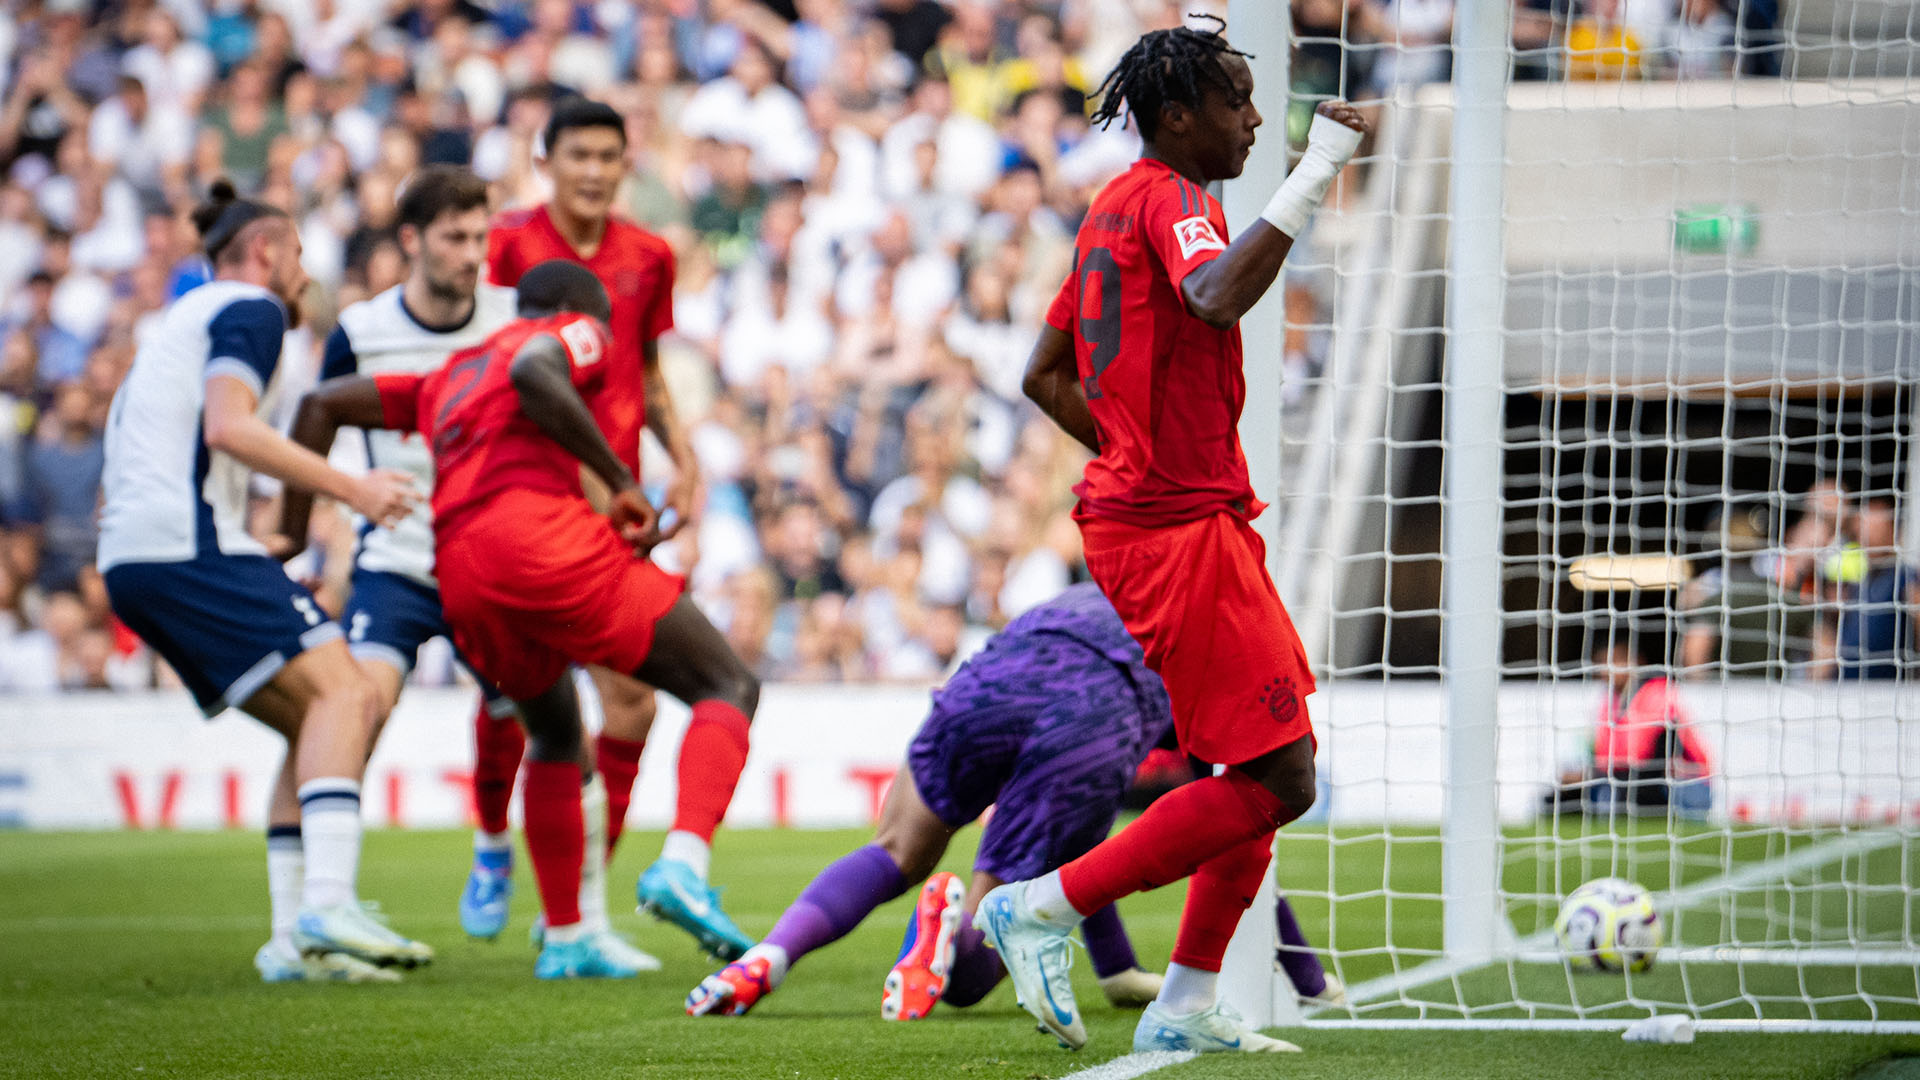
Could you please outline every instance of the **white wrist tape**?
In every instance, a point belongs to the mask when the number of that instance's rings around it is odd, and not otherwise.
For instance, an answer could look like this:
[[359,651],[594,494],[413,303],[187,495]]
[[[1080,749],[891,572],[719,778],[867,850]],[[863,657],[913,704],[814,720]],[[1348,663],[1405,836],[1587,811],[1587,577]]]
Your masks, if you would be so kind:
[[1297,237],[1305,227],[1312,213],[1324,199],[1334,179],[1358,149],[1364,134],[1326,116],[1315,114],[1310,127],[1307,147],[1300,161],[1273,196],[1260,216],[1289,237]]

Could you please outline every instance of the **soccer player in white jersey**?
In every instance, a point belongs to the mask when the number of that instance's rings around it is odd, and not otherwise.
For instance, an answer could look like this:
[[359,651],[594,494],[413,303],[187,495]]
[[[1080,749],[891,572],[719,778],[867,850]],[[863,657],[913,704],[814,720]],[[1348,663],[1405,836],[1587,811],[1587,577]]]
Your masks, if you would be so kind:
[[[237,196],[231,184],[219,180],[194,216],[215,278],[172,304],[152,341],[141,349],[114,400],[106,436],[99,562],[115,615],[172,665],[208,717],[238,707],[287,737],[290,748],[271,797],[268,860],[273,933],[254,960],[265,980],[391,981],[383,966],[413,966],[431,960],[431,949],[398,934],[365,914],[355,892],[361,833],[359,786],[375,715],[374,690],[309,592],[291,579],[245,526],[248,471],[259,470],[290,486],[325,492],[381,524],[403,517],[416,499],[406,475],[382,470],[351,477],[277,433],[260,415],[306,280],[297,230],[284,211]],[[294,545],[274,538],[283,558]]]
[[[321,379],[353,374],[422,373],[438,369],[452,352],[478,344],[515,317],[514,291],[481,284],[488,224],[488,185],[467,168],[431,164],[411,176],[397,202],[398,238],[410,264],[408,277],[399,285],[343,309],[325,345]],[[350,651],[375,684],[381,720],[391,712],[426,640],[446,634],[435,577],[431,515],[424,498],[404,519],[384,529],[360,517],[350,597],[342,616]],[[432,492],[434,473],[431,451],[418,436],[388,431],[359,432],[370,466],[407,473],[423,496]],[[312,495],[292,492],[283,504],[281,533],[304,540]],[[511,716],[511,704],[487,689],[489,705]]]
[[[467,168],[445,164],[423,167],[408,180],[397,202],[398,240],[409,261],[409,276],[399,285],[343,309],[324,349],[322,380],[348,375],[417,374],[437,370],[453,352],[479,344],[516,317],[516,291],[480,281],[488,247],[488,184]],[[391,528],[376,528],[362,517],[348,603],[341,618],[352,655],[374,683],[378,705],[376,733],[396,705],[422,645],[435,636],[451,639],[434,573],[434,536],[430,508],[424,501]],[[376,429],[361,432],[370,466],[408,473],[423,496],[434,488],[434,463],[430,449],[419,435]],[[603,860],[591,860],[581,893],[582,912],[601,948],[635,971],[658,969],[659,961],[612,932],[607,915]],[[290,491],[282,506],[281,534],[304,539],[313,496]],[[511,700],[480,680],[488,713],[505,719],[515,712]],[[325,449],[307,437],[314,416],[302,413],[291,436],[312,450]],[[463,907],[463,927],[471,936],[492,938],[500,928],[472,926]]]

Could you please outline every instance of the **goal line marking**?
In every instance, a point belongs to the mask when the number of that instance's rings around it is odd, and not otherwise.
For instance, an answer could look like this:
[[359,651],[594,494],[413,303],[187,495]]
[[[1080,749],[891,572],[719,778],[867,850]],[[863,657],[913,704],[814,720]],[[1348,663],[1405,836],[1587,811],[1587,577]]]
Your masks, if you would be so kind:
[[[1777,860],[1754,861],[1738,869],[1657,895],[1654,906],[1663,912],[1691,908],[1719,894],[1744,890],[1842,859],[1866,853],[1905,840],[1906,834],[1894,831],[1867,831],[1850,833],[1808,846]],[[1452,978],[1489,965],[1486,961],[1439,958],[1408,969],[1361,983],[1348,989],[1347,1006],[1365,1005],[1400,995],[1403,991]],[[1521,956],[1544,951],[1555,941],[1550,927],[1519,940],[1513,950]],[[1340,1005],[1314,1009],[1306,1015],[1345,1011]]]
[[1198,1056],[1195,1051],[1151,1051],[1126,1054],[1098,1065],[1068,1073],[1066,1077],[1075,1080],[1132,1080],[1157,1070],[1192,1060]]

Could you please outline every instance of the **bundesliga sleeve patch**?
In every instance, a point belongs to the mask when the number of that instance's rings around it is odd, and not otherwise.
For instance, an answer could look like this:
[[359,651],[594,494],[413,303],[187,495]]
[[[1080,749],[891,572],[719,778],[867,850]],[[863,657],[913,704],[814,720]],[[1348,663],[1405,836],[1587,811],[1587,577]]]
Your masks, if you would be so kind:
[[595,326],[585,320],[578,320],[560,327],[558,333],[571,354],[575,365],[581,367],[590,366],[600,360],[601,350],[600,335]]
[[1175,222],[1173,226],[1175,236],[1180,246],[1182,258],[1189,259],[1199,252],[1209,250],[1224,250],[1227,246],[1215,230],[1211,222],[1205,216],[1194,216]]

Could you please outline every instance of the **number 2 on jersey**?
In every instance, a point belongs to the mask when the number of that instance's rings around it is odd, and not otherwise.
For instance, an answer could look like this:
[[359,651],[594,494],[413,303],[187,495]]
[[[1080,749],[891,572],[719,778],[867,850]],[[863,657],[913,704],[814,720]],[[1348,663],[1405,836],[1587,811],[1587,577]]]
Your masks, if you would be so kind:
[[[1091,373],[1082,381],[1086,399],[1093,400],[1102,396],[1098,381],[1119,353],[1122,324],[1122,295],[1119,268],[1111,250],[1105,247],[1094,247],[1087,251],[1076,269],[1080,305],[1079,334],[1090,346],[1088,362]],[[1085,314],[1091,280],[1097,273],[1099,281],[1096,315],[1090,317]]]

